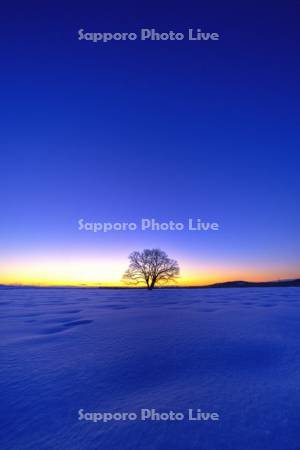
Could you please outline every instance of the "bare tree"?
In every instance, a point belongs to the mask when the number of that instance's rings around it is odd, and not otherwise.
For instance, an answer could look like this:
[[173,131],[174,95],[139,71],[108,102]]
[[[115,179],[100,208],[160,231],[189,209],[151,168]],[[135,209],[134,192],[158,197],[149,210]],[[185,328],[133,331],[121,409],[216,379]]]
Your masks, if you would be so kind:
[[179,275],[179,267],[177,261],[170,259],[166,253],[159,249],[146,249],[141,252],[136,251],[132,252],[129,256],[130,263],[128,268],[123,277],[123,280],[129,284],[133,284],[137,285],[141,283],[145,283],[149,290],[152,290],[156,284],[166,284],[176,279]]

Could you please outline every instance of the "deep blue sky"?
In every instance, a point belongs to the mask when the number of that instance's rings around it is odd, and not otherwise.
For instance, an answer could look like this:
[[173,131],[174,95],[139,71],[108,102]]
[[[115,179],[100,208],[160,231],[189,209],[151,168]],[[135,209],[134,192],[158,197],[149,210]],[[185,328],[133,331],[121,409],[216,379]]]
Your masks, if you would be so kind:
[[[116,278],[131,250],[147,247],[160,246],[181,263],[186,278],[234,278],[242,275],[246,278],[283,278],[299,275],[299,162],[299,5],[298,1],[280,2],[169,2],[164,4],[149,2],[27,2],[10,3],[1,7],[1,50],[2,60],[1,81],[2,130],[1,135],[1,247],[0,266],[3,281],[21,281],[43,278],[35,267],[45,267],[45,278],[54,280],[57,275],[52,265],[79,264],[80,269],[89,258],[115,261]],[[79,233],[76,225],[79,218],[92,221],[135,221],[142,217],[184,221],[188,216],[221,223],[221,231],[217,233],[116,233],[104,236]],[[77,29],[95,32],[134,32],[147,27],[163,31],[173,30],[186,33],[188,28],[200,27],[203,31],[220,33],[219,42],[162,41],[93,43],[78,40]],[[77,282],[89,280],[87,275]]]

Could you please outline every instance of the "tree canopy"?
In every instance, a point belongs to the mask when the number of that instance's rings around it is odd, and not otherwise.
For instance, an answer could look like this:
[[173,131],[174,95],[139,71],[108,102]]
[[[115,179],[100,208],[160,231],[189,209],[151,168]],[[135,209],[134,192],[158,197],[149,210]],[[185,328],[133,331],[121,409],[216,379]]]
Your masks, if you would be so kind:
[[146,249],[141,252],[135,251],[129,255],[129,266],[123,277],[123,281],[129,284],[137,285],[142,283],[146,285],[149,290],[151,290],[158,284],[167,284],[172,281],[175,281],[179,274],[179,266],[176,260],[170,259],[166,253],[159,249]]

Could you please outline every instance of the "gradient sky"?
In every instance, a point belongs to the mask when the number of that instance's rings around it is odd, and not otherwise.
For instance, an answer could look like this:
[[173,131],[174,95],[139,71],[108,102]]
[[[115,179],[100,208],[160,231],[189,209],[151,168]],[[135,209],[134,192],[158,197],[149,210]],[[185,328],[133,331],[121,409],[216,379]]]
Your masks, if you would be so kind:
[[[295,1],[277,3],[252,1],[238,2],[140,2],[37,2],[26,1],[1,6],[2,54],[1,86],[2,126],[1,136],[1,162],[0,283],[73,284],[118,284],[131,250],[160,247],[179,262],[182,272],[182,284],[240,279],[257,280],[295,277],[300,275],[299,200],[300,193],[299,170],[299,3]],[[142,217],[185,222],[190,217],[219,223],[222,229],[217,232],[137,232],[97,234],[78,232],[77,222],[81,217],[90,222],[137,221]],[[146,27],[187,33],[188,28],[200,27],[203,31],[217,32],[222,36],[219,42],[162,41],[93,43],[77,40],[77,32],[81,27],[88,31],[135,32]]]

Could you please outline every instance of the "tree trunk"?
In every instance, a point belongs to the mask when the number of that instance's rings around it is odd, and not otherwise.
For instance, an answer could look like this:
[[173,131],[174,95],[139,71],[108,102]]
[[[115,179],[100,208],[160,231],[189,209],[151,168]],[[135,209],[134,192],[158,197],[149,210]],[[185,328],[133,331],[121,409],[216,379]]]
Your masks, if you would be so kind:
[[147,287],[147,289],[150,289],[149,283],[149,279],[147,276],[145,279]]
[[151,282],[150,289],[152,290],[154,287],[156,282],[156,278],[153,278]]

